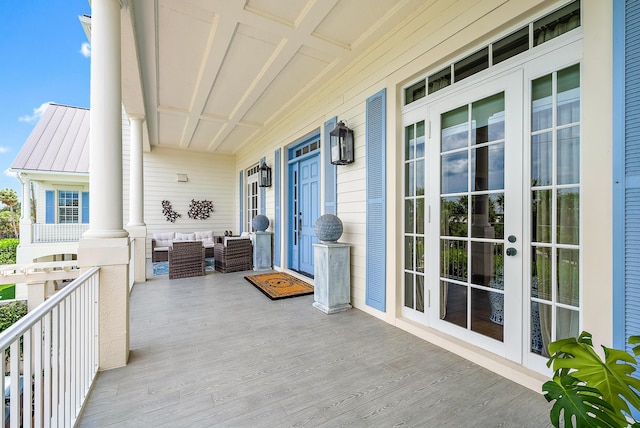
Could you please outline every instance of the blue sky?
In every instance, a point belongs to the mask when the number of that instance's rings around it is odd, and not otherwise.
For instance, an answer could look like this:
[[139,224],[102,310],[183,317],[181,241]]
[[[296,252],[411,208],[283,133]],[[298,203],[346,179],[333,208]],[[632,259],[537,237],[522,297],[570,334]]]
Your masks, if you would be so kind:
[[89,108],[90,51],[87,38],[77,16],[91,13],[89,2],[85,0],[0,0],[0,107],[0,189],[12,188],[21,193],[20,185],[15,177],[8,175],[8,169],[37,122],[43,104],[50,102]]

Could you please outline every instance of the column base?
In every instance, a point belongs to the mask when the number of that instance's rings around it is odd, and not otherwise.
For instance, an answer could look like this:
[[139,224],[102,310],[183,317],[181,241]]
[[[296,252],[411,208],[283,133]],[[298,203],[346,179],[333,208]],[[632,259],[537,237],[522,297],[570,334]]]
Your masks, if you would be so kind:
[[130,251],[128,238],[104,239],[88,239],[84,238],[79,241],[78,262],[81,270],[95,266],[100,266],[99,279],[100,283],[99,292],[99,370],[106,370],[123,366],[127,364],[130,349],[129,338],[130,331],[129,326],[129,257]]
[[329,307],[319,302],[315,302],[311,305],[315,308],[325,313],[326,314],[332,314],[348,310],[352,308],[353,307],[349,304],[340,304],[334,305],[331,307]]

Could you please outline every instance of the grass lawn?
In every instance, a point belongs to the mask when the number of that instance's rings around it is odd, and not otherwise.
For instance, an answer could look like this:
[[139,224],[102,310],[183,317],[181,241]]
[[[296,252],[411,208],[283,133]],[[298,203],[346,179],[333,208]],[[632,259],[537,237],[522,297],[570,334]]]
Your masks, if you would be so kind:
[[6,284],[8,285],[4,285],[0,286],[0,300],[8,300],[15,299],[15,284]]

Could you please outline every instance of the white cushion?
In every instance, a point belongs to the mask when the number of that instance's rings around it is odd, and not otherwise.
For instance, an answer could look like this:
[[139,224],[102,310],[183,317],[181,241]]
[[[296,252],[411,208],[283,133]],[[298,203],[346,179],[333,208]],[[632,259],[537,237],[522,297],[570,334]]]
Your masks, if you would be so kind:
[[157,245],[154,249],[154,251],[168,251],[170,247],[169,246],[157,247]]
[[209,242],[211,243],[207,242],[207,243],[203,242],[203,247],[208,248],[212,248],[216,245],[215,244],[214,242]]
[[205,243],[205,239],[209,239],[213,240],[213,231],[196,231],[195,234],[195,238],[196,240],[200,240]]
[[167,247],[171,246],[172,241],[175,239],[175,233],[173,232],[167,232],[163,233],[154,233],[153,235],[153,239],[155,239],[156,243],[156,248],[159,247]]
[[196,240],[195,235],[195,233],[184,233],[176,232],[174,241],[194,241]]
[[201,240],[203,244],[203,246],[207,247],[211,247],[214,246],[215,242],[213,237],[209,238],[204,238]]

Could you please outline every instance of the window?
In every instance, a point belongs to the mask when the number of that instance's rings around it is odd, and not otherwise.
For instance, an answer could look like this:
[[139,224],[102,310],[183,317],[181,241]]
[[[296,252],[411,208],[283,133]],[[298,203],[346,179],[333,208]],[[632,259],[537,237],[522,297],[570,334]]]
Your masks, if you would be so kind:
[[58,223],[79,223],[79,192],[75,191],[58,191]]
[[[430,95],[440,90],[490,67],[555,38],[581,26],[581,15],[580,0],[576,0],[561,8],[500,39],[445,68],[427,77],[426,92]],[[404,89],[405,97],[404,104],[407,105],[425,97],[425,81],[422,80],[409,86]]]
[[246,204],[247,216],[246,218],[247,226],[246,230],[251,231],[253,230],[252,223],[252,219],[259,214],[259,194],[258,190],[259,178],[259,165],[255,165],[246,171]]
[[404,230],[404,275],[405,279],[404,288],[404,306],[419,312],[424,312],[425,304],[425,286],[424,282],[425,266],[425,142],[425,121],[423,120],[405,127],[404,144],[404,221],[405,225]]
[[568,337],[577,337],[579,333],[580,305],[580,87],[580,65],[575,65],[533,80],[532,85],[531,149],[531,204],[532,228],[531,274],[532,337],[540,336],[544,345],[541,352],[532,342],[532,351],[545,354],[549,342]]

